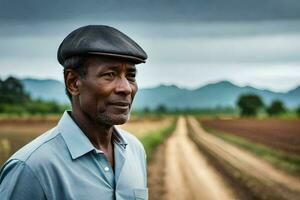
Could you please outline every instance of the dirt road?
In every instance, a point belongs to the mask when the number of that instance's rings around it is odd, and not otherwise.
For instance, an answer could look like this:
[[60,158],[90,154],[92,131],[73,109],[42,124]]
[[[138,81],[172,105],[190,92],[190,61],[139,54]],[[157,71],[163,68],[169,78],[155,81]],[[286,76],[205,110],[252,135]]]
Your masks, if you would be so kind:
[[177,127],[175,133],[167,140],[165,150],[165,171],[164,184],[165,190],[163,199],[168,200],[174,199],[179,200],[194,199],[192,200],[203,199],[207,200],[220,199],[236,199],[234,192],[230,188],[230,187],[224,180],[220,174],[208,163],[206,158],[198,149],[192,141],[188,138],[187,133],[186,121],[182,116],[178,121]]
[[270,199],[278,200],[286,199],[290,200],[295,199],[299,200],[300,182],[299,178],[290,175],[278,170],[268,163],[243,150],[240,149],[204,131],[195,118],[191,117],[187,120],[181,116],[178,121],[176,130],[168,140],[159,147],[152,161],[149,166],[149,188],[150,200],[194,200],[201,199],[205,200],[216,199],[241,199],[245,200],[254,199]]

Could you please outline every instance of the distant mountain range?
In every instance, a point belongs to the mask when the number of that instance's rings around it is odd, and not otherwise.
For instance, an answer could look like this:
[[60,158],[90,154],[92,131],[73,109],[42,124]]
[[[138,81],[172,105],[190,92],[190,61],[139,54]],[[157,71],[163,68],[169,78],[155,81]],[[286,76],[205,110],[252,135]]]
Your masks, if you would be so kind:
[[[161,85],[157,87],[145,89],[140,89],[136,96],[133,107],[136,109],[142,109],[146,107],[151,108],[155,108],[159,105],[164,105],[170,108],[214,108],[218,106],[224,107],[231,106],[235,106],[238,98],[241,94],[248,93],[254,93],[262,97],[263,101],[268,104],[273,100],[278,99],[283,101],[287,107],[294,108],[300,105],[300,86],[296,87],[296,88],[284,93],[275,92],[268,90],[263,90],[248,86],[242,87],[235,85],[228,81],[219,81],[221,82],[211,83],[194,90],[184,89],[178,87],[174,85],[169,86],[165,85]],[[23,79],[22,82],[27,92],[30,93],[33,98],[40,98],[46,100],[54,100],[60,103],[70,103],[65,93],[64,84],[61,82],[54,80]]]
[[59,81],[55,80],[45,79],[47,80],[29,79],[22,79],[21,82],[22,82],[25,89],[32,97],[36,99],[39,98],[45,100],[53,100],[60,103],[65,104],[69,103],[69,101],[65,93],[65,87],[63,83]]

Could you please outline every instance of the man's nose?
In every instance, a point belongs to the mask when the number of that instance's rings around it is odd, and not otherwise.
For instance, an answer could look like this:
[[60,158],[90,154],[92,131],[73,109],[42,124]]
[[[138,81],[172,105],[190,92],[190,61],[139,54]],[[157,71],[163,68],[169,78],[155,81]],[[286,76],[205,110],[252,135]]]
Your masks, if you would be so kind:
[[123,76],[119,78],[117,84],[116,89],[116,93],[123,93],[127,95],[128,95],[132,93],[132,88],[130,83],[125,76]]

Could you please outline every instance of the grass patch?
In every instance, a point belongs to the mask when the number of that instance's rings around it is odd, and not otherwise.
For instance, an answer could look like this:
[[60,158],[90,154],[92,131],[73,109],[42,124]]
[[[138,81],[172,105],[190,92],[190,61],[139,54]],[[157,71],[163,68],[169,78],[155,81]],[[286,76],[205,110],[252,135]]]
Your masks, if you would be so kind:
[[208,132],[213,134],[227,142],[231,143],[251,152],[274,165],[275,166],[286,171],[296,175],[300,177],[300,156],[295,154],[284,152],[265,145],[250,141],[250,140],[221,131],[211,128],[203,126],[204,129]]
[[173,133],[176,127],[177,118],[174,118],[169,126],[160,130],[160,131],[153,132],[146,134],[143,137],[139,138],[144,146],[147,155],[147,159],[150,160],[151,160],[152,154],[155,148],[165,140],[169,135]]

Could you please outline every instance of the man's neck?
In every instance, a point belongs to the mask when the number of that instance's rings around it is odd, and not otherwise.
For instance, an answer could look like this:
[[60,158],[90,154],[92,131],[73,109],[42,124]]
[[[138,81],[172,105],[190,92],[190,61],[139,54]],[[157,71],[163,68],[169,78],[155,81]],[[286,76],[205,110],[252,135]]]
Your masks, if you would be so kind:
[[88,116],[85,115],[81,112],[77,112],[73,110],[71,114],[71,116],[83,132],[88,138],[95,148],[101,150],[105,155],[112,168],[114,169],[114,151],[112,139],[113,130],[113,126],[110,126],[97,123],[90,120]]
[[87,116],[83,114],[80,112],[76,112],[76,110],[72,110],[71,116],[83,132],[88,138],[95,148],[96,148],[104,152],[109,152],[109,149],[112,148],[112,142],[113,126],[97,123],[93,121]]

